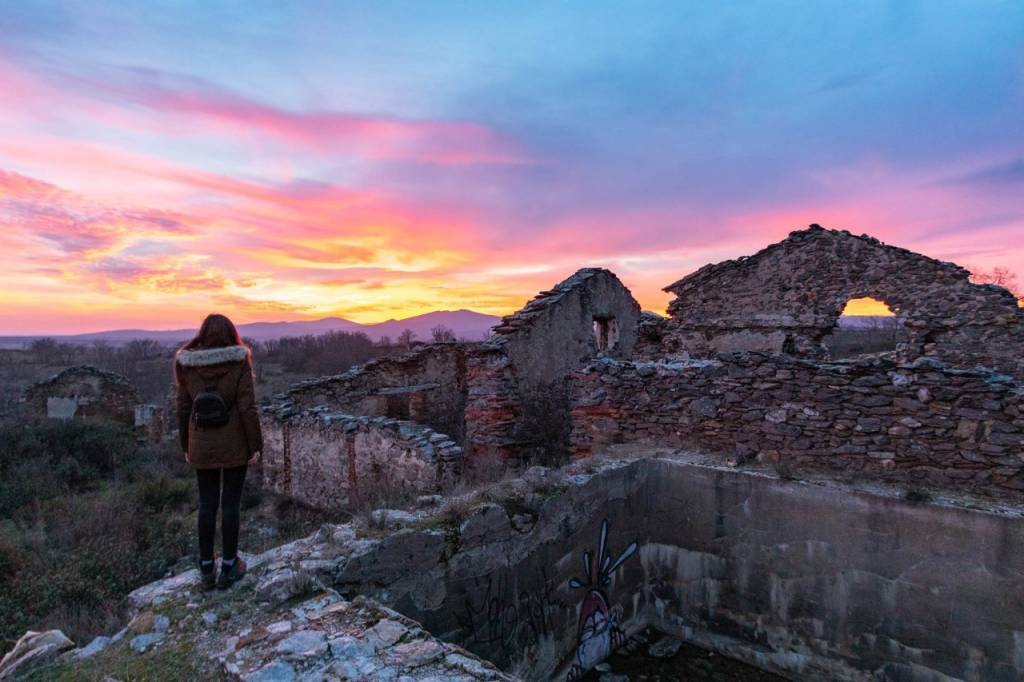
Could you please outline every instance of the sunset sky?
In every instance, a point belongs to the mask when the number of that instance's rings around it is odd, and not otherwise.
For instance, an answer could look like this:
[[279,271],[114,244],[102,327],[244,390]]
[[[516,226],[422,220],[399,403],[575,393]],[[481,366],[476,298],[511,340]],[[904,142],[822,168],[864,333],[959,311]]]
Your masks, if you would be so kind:
[[79,332],[124,327],[171,328],[194,325],[210,310],[225,312],[239,322],[340,316],[366,323],[446,308],[505,314],[582,266],[609,266],[647,308],[662,312],[669,298],[659,289],[705,263],[748,254],[812,222],[847,229],[978,269],[1006,266],[1024,280],[1024,1],[842,2],[368,2],[19,2],[0,6],[0,334]]

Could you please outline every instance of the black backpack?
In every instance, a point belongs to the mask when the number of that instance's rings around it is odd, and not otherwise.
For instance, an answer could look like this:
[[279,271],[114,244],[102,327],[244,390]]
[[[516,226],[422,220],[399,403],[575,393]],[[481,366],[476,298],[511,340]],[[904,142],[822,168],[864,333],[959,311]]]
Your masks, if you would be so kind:
[[196,425],[201,428],[215,428],[224,426],[230,421],[229,409],[223,394],[216,388],[211,386],[204,389],[195,396],[192,407],[192,416]]

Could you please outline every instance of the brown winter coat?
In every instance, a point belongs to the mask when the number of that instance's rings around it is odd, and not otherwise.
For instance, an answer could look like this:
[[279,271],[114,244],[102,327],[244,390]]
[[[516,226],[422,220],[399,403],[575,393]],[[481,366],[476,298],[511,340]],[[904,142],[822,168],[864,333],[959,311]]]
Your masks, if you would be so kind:
[[[175,363],[175,372],[177,387],[177,413],[181,445],[193,467],[199,469],[209,469],[239,466],[245,464],[252,454],[262,449],[262,434],[255,400],[252,368],[247,349],[240,346],[229,346],[222,348],[178,351]],[[229,409],[229,422],[223,427],[199,428],[191,419],[194,396],[208,387],[215,387],[221,392]]]

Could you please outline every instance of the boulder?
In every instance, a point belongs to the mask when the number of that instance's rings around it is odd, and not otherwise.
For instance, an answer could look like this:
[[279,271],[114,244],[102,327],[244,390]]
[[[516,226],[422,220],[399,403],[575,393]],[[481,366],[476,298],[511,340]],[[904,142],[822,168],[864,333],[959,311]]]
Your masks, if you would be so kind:
[[51,660],[64,651],[74,648],[74,643],[59,630],[50,630],[43,632],[29,631],[19,639],[12,650],[6,654],[0,662],[0,680],[12,680],[30,670],[36,666]]

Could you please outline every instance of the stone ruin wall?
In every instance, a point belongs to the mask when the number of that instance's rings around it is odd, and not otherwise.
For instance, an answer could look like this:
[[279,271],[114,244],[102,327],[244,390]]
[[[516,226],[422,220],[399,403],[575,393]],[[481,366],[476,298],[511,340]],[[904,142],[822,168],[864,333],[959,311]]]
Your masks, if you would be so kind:
[[[470,459],[494,455],[534,462],[557,462],[560,454],[582,455],[616,443],[697,447],[741,460],[752,456],[838,477],[865,476],[916,484],[1010,492],[1024,489],[1019,384],[988,371],[965,369],[974,364],[1017,369],[1019,347],[1004,341],[1020,331],[1020,311],[1001,287],[970,285],[964,269],[862,237],[812,226],[750,257],[706,267],[668,288],[678,294],[669,319],[643,312],[616,276],[604,269],[583,269],[504,319],[488,342],[477,344],[432,344],[401,356],[379,359],[341,375],[298,384],[274,408],[287,413],[321,405],[336,413],[410,419],[451,437]],[[905,321],[911,339],[900,352],[833,363],[821,359],[822,344],[848,298],[870,295],[888,302]],[[709,356],[707,363],[678,360],[686,353]],[[603,336],[594,329],[598,320],[615,321]],[[745,352],[716,354],[718,345],[741,347]],[[760,352],[785,345],[792,354]]]
[[263,483],[271,491],[291,497],[316,508],[336,510],[357,507],[363,502],[375,502],[443,492],[458,479],[462,465],[462,449],[446,435],[414,423],[383,417],[354,416],[314,409],[301,412],[261,416],[265,445],[263,459]]
[[928,357],[907,364],[883,357],[823,364],[781,354],[735,353],[713,359],[642,362],[597,361],[573,375],[572,445],[575,456],[585,456],[617,444],[695,448],[738,461],[755,457],[800,471],[826,472],[833,478],[859,477],[1019,496],[1024,492],[1024,390],[1008,376],[980,370],[951,369]]
[[908,339],[900,354],[902,358],[935,357],[952,366],[968,368],[980,365],[1024,379],[1024,313],[1013,295],[1002,287],[972,284],[965,268],[882,243],[875,238],[826,229],[813,225],[753,255],[706,266],[664,289],[677,295],[669,307],[670,318],[663,327],[664,340],[660,354],[648,351],[644,356],[688,354],[702,357],[725,351],[784,351],[806,357],[825,359],[828,352],[822,341],[832,332],[845,304],[852,298],[870,297],[884,301],[903,320]]
[[[596,356],[628,357],[634,344],[640,308],[629,292],[611,271],[590,268],[581,270],[548,291],[542,292],[520,311],[503,319],[488,342],[477,344],[431,344],[405,354],[377,359],[339,375],[300,383],[278,398],[266,415],[323,406],[336,413],[408,419],[447,435],[465,449],[468,457],[532,458],[538,453],[549,449],[567,455],[569,413],[566,376]],[[605,324],[607,348],[599,348],[594,323]],[[553,423],[560,431],[553,440],[549,432]],[[538,415],[548,423],[538,426]]]
[[366,416],[379,416],[412,421],[426,425],[461,442],[464,436],[464,417],[466,394],[466,366],[467,343],[428,344],[407,353],[375,359],[339,375],[301,382],[282,395],[276,397],[276,409],[298,411],[322,405],[341,413]]
[[[476,365],[483,384],[471,390],[476,399],[473,409],[482,403],[485,422],[468,427],[492,440],[494,447],[475,448],[472,452],[494,452],[532,462],[551,462],[564,459],[568,452],[569,431],[568,374],[595,357],[629,358],[636,342],[636,332],[641,310],[631,293],[611,271],[599,268],[583,268],[550,290],[541,292],[522,309],[502,320],[488,345],[492,349],[479,357]],[[469,412],[466,424],[478,415]]]
[[[641,311],[630,292],[614,274],[607,270],[598,268],[584,268],[548,291],[541,292],[522,309],[504,319],[494,330],[494,342],[501,346],[509,358],[518,379],[525,386],[545,385],[564,376],[597,355],[622,358],[630,357],[636,338],[636,331]],[[607,348],[599,348],[594,323],[611,326]]]
[[49,379],[31,386],[25,393],[25,405],[30,416],[36,418],[72,419],[96,422],[148,427],[149,422],[138,424],[136,410],[140,403],[139,392],[124,376],[89,366],[79,366],[67,369]]

